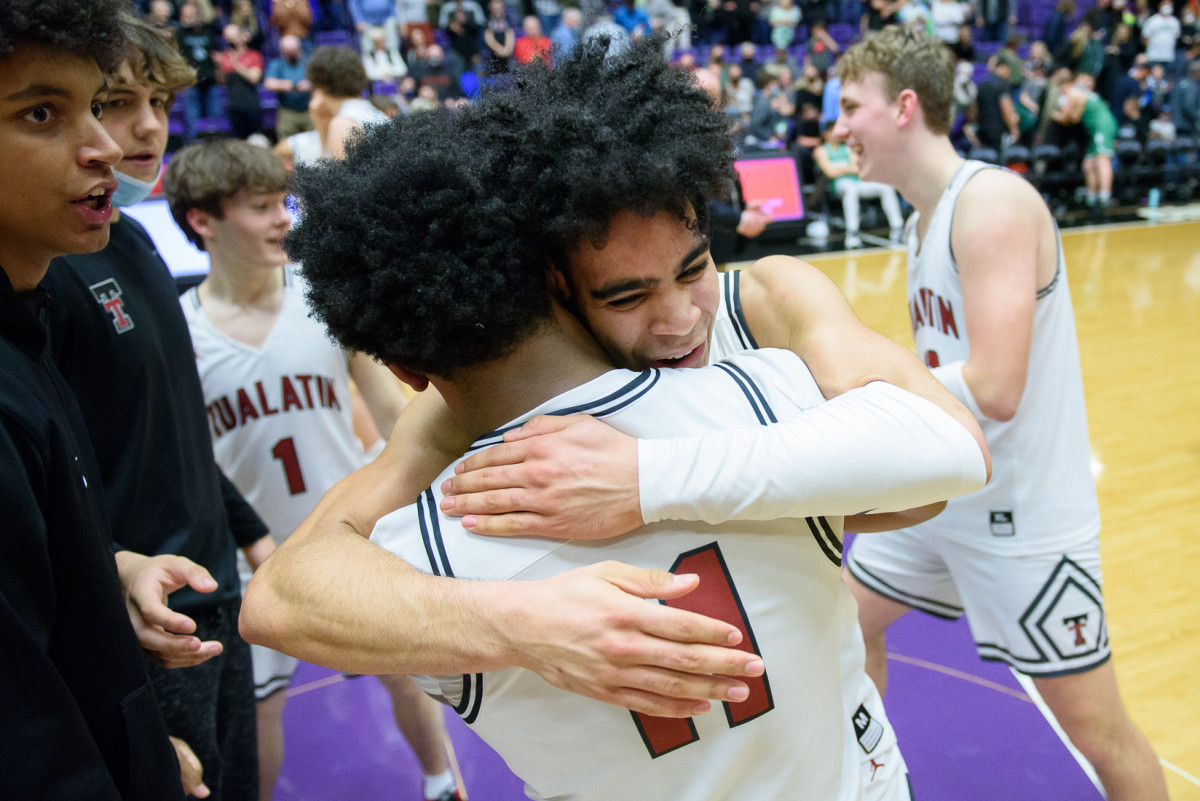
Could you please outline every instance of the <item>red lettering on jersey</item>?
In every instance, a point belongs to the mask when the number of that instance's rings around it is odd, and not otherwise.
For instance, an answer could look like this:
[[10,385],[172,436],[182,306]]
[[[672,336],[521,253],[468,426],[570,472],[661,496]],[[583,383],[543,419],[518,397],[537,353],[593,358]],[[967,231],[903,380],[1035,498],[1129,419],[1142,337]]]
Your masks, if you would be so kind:
[[307,404],[306,408],[314,408],[310,385],[313,376],[309,375],[298,375],[294,378],[302,384]]
[[1075,640],[1074,645],[1079,646],[1086,645],[1086,641],[1083,635],[1083,630],[1087,623],[1088,614],[1082,614],[1077,616],[1064,618],[1063,621],[1064,625],[1075,634]]
[[326,406],[340,411],[341,407],[335,393],[333,381],[326,378],[324,382],[327,389],[327,401]]
[[954,338],[958,339],[959,337],[952,305],[944,299],[939,296],[938,301],[940,316],[940,329],[943,334],[948,334],[953,333]]
[[220,419],[221,424],[226,432],[234,428],[237,423],[237,419],[229,399],[226,395],[214,404]]
[[262,382],[258,381],[255,385],[263,416],[271,416],[279,413],[279,409],[271,407],[266,397],[264,388]]
[[212,436],[215,438],[220,437],[222,433],[218,426],[217,413],[216,409],[217,405],[216,403],[206,405],[206,414],[209,420],[212,431]]
[[304,408],[296,392],[290,379],[286,376],[281,376],[281,389],[283,401],[283,412],[290,411],[293,407],[301,410]]
[[[741,630],[743,638],[737,649],[758,654],[753,632],[743,610],[743,606],[718,544],[714,543],[682,554],[671,568],[673,573],[695,573],[701,577],[699,588],[684,597],[662,602],[668,606],[694,612],[730,623]],[[632,713],[649,753],[654,758],[697,741],[700,737],[690,719],[661,718],[639,713]],[[731,727],[741,725],[770,711],[774,706],[766,673],[761,677],[743,679],[750,689],[748,700],[737,704],[724,703],[727,721]]]
[[246,392],[242,387],[237,390],[238,407],[239,415],[238,425],[244,425],[248,419],[256,419],[260,416]]

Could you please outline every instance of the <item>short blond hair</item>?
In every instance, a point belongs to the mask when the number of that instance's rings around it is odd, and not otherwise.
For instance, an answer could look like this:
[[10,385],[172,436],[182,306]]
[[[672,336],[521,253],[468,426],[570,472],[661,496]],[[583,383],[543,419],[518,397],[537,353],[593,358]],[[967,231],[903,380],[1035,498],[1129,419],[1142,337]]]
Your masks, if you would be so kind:
[[936,134],[948,135],[953,124],[954,103],[953,99],[954,59],[949,49],[938,38],[927,35],[923,29],[896,25],[870,35],[863,41],[850,47],[837,62],[837,72],[843,83],[860,81],[872,72],[884,76],[889,99],[893,100],[906,88],[916,93],[928,129]]

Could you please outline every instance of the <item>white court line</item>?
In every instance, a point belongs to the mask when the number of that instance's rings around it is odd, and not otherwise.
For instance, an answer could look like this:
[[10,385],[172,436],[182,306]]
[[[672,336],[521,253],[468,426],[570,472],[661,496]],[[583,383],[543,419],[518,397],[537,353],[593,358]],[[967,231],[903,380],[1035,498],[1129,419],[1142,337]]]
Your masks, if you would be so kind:
[[1033,703],[1032,699],[1025,694],[998,683],[961,671],[942,665],[917,658],[894,653],[888,651],[887,658],[894,661],[923,668],[985,687],[1028,703]]
[[286,693],[286,697],[290,698],[346,680],[344,676],[340,674],[333,674],[322,679],[318,679],[298,686],[289,688]]
[[1200,787],[1200,779],[1166,760],[1159,757],[1159,764],[1168,769],[1199,787]]
[[1032,679],[1010,667],[1010,671],[1025,690],[1070,753],[1101,794],[1107,800],[1107,795],[1093,767],[1086,758],[1072,743],[1057,721],[1053,713],[1038,692]]

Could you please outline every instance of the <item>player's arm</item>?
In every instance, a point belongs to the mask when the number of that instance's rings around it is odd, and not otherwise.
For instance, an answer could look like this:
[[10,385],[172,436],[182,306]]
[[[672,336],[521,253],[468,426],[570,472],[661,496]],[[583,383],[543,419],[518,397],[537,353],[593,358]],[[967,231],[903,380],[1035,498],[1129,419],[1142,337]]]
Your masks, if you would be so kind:
[[933,372],[956,396],[981,417],[1005,422],[1015,414],[1024,390],[1031,345],[1037,290],[1053,279],[1057,261],[1050,214],[1036,191],[1022,178],[997,170],[984,170],[965,186],[956,207],[951,242],[962,286],[965,321],[971,356],[963,363],[939,366]]
[[[986,446],[974,417],[930,373],[910,351],[863,325],[835,285],[811,265],[786,257],[770,257],[742,273],[742,309],[759,345],[790,349],[805,361],[829,402],[793,420],[753,432],[723,432],[696,438],[636,441],[592,420],[535,420],[505,437],[505,443],[469,457],[443,488],[442,508],[475,533],[597,538],[624,533],[644,523],[668,518],[720,522],[754,513],[772,517],[912,511],[906,518],[849,521],[859,531],[882,530],[933,516],[936,508],[914,509],[980,489],[990,471]],[[888,391],[872,382],[885,382],[906,392]]]
[[708,710],[707,699],[744,700],[747,686],[733,677],[761,674],[762,660],[733,647],[741,635],[725,623],[642,599],[678,597],[695,588],[697,579],[607,562],[535,582],[471,581],[430,576],[355,533],[339,528],[318,537],[290,537],[254,576],[244,596],[239,628],[244,638],[319,664],[358,673],[466,673],[518,666],[532,670],[556,687],[655,715],[688,716]]
[[[348,367],[350,375],[358,389],[379,432],[384,433],[392,432],[400,414],[408,403],[399,380],[382,364],[364,353],[352,353],[349,358]],[[439,467],[439,472],[454,457],[452,456]]]

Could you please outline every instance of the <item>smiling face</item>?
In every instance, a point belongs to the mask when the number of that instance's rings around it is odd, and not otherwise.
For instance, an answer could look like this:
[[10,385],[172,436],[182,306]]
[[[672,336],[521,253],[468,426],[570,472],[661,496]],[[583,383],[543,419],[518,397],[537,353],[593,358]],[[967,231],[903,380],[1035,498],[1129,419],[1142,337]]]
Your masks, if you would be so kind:
[[242,265],[246,269],[277,269],[286,263],[287,257],[283,247],[283,239],[292,224],[286,206],[286,194],[282,192],[260,192],[244,189],[233,196],[222,201],[222,218],[205,214],[204,228],[193,223],[193,227],[204,237],[206,248],[213,260]]
[[125,154],[116,170],[139,180],[148,182],[157,179],[168,140],[168,114],[174,99],[173,93],[161,87],[136,81],[129,64],[125,62],[110,80],[110,89],[102,124]]
[[650,219],[630,211],[622,211],[613,218],[604,248],[596,248],[586,241],[572,253],[565,280],[570,302],[616,367],[639,370],[649,367],[699,367],[707,363],[710,338],[719,298],[719,285],[706,238],[677,215],[663,210]]
[[0,188],[0,262],[17,290],[33,289],[53,257],[66,254],[93,252],[107,245],[112,193],[117,187],[111,169],[121,157],[121,151],[100,123],[105,83],[96,62],[36,46],[20,44],[8,58],[0,60]]
[[859,80],[843,82],[839,99],[840,112],[834,130],[835,138],[846,143],[856,155],[862,180],[889,183],[889,167],[903,168],[903,160],[895,157],[894,148],[896,141],[896,120],[899,110],[897,104],[889,99],[884,76],[879,73],[868,73]]

